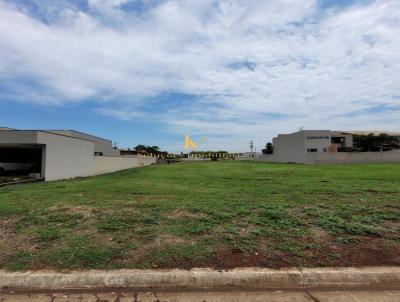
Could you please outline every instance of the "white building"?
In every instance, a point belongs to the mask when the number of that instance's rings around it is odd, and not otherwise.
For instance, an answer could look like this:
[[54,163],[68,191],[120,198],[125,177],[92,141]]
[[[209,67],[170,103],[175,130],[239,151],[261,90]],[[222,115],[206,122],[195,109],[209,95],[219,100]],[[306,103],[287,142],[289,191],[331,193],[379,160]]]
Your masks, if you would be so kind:
[[263,155],[257,160],[271,162],[291,162],[308,164],[339,163],[395,163],[400,162],[400,150],[387,151],[383,152],[350,152],[353,147],[353,135],[375,135],[386,134],[400,137],[400,133],[395,132],[375,131],[342,131],[320,130],[302,130],[289,134],[280,134],[273,139],[273,154]]
[[258,158],[261,157],[262,153],[260,152],[244,152],[242,153],[235,153],[236,156],[234,157],[236,161],[237,160],[253,160]]
[[84,133],[72,130],[16,130],[3,127],[0,131],[0,163],[5,161],[24,162],[30,161],[36,166],[41,177],[46,180],[54,180],[95,175],[141,166],[154,163],[156,159],[150,158],[145,158],[134,156],[127,157],[121,156],[119,150],[113,148],[112,141]]
[[333,131],[327,130],[303,130],[289,134],[279,134],[277,137],[273,138],[274,153],[283,154],[311,152],[336,152],[341,149],[349,148],[353,147],[353,135],[346,132]]

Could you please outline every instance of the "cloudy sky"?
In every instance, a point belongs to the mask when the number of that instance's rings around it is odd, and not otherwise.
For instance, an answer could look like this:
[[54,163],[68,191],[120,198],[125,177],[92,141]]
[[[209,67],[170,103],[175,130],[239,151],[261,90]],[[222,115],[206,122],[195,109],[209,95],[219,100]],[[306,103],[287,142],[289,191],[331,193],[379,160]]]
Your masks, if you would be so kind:
[[306,129],[369,130],[400,130],[400,0],[173,0],[0,0],[0,125],[23,129],[74,129],[114,139],[120,146],[132,146],[140,143],[158,145],[169,151],[182,151],[184,134],[190,134],[196,139],[206,137],[203,149],[247,151],[249,139],[254,139],[258,150],[277,133],[290,133],[301,127]]

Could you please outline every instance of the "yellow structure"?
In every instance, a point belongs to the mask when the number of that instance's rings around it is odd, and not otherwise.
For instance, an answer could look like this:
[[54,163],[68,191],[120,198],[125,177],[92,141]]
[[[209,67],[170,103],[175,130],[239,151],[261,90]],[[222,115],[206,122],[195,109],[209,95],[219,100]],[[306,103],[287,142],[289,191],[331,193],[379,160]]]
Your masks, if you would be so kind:
[[190,147],[194,150],[196,150],[198,146],[190,137],[191,136],[187,135],[185,137],[185,142],[184,149],[186,150],[190,148]]

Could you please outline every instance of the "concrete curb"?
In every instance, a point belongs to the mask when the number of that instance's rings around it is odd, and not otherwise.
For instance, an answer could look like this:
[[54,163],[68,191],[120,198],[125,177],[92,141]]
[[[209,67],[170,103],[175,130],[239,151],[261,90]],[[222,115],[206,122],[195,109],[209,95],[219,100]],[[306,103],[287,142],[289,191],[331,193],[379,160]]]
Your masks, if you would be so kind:
[[279,270],[260,268],[244,268],[222,271],[209,269],[175,270],[126,270],[104,271],[97,270],[89,271],[58,272],[52,271],[39,271],[17,272],[0,271],[0,289],[7,289],[27,290],[34,289],[84,289],[107,288],[163,289],[184,288],[188,289],[236,287],[260,289],[265,288],[281,288],[352,287],[400,287],[400,267],[366,267],[364,268],[310,268],[300,269],[292,268]]

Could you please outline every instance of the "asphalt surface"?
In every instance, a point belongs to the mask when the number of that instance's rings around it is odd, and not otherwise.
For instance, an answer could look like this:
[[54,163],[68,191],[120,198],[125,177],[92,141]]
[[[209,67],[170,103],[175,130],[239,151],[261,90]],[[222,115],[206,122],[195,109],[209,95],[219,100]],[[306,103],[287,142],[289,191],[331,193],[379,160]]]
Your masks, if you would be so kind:
[[244,301],[259,302],[281,302],[285,301],[306,302],[400,302],[400,290],[310,290],[300,289],[298,290],[258,290],[242,291],[238,290],[222,291],[166,291],[138,292],[130,291],[98,292],[94,291],[88,292],[82,291],[76,292],[72,291],[50,292],[0,292],[0,302],[20,302],[24,301],[47,302],[184,302],[240,302]]

